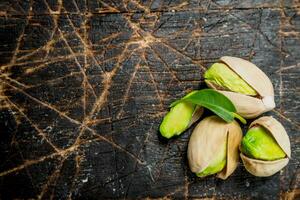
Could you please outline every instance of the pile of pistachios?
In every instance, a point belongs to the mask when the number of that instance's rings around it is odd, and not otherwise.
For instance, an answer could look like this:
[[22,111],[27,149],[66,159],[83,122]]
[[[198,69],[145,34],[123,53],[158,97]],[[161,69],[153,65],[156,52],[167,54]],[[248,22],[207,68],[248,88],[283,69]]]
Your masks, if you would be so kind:
[[247,132],[244,136],[239,123],[233,119],[238,118],[241,122],[245,123],[244,118],[249,119],[255,118],[262,114],[275,108],[273,85],[265,73],[252,63],[246,60],[235,57],[223,56],[218,62],[213,64],[204,74],[205,82],[210,89],[206,89],[198,91],[193,91],[181,99],[171,104],[171,109],[165,116],[160,126],[160,132],[163,137],[170,138],[180,135],[201,118],[204,108],[211,109],[216,115],[209,116],[201,120],[194,129],[189,140],[187,155],[190,168],[198,177],[204,177],[216,174],[218,178],[225,179],[231,175],[237,167],[240,157],[247,171],[256,176],[264,177],[273,175],[279,171],[287,165],[291,156],[291,151],[289,138],[287,133],[281,123],[271,116],[264,116],[255,120],[250,124]]

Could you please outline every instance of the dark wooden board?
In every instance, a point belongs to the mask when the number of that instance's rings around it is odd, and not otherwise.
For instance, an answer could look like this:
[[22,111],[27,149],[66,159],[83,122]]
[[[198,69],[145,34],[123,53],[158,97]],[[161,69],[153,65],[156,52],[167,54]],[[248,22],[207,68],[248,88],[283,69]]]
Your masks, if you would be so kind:
[[[298,0],[264,1],[260,0],[234,1],[193,0],[189,1],[135,0],[9,0],[0,2],[0,192],[0,199],[21,198],[60,199],[147,198],[179,198],[256,199],[300,199],[300,138],[299,133],[300,119],[299,108],[300,94],[299,90],[300,60],[300,4]],[[224,181],[211,177],[200,179],[189,171],[186,156],[187,143],[193,127],[177,138],[166,141],[159,137],[158,127],[171,102],[192,90],[205,87],[202,76],[205,69],[223,55],[242,57],[255,63],[270,77],[275,87],[277,109],[268,113],[282,122],[288,132],[291,141],[292,157],[287,167],[275,175],[267,178],[257,178],[246,172],[241,163],[233,175]]]

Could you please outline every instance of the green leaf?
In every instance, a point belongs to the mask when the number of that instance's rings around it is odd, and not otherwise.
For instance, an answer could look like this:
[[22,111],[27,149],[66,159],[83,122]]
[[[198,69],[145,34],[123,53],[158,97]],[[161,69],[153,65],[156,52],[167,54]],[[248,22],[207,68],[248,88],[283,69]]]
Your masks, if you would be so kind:
[[232,102],[224,95],[212,89],[202,89],[204,90],[199,90],[193,91],[181,99],[174,102],[169,106],[172,107],[176,105],[181,102],[185,101],[198,105],[202,106],[210,110],[227,122],[229,122],[233,121],[235,117],[239,119],[242,123],[246,123],[246,120],[244,119],[236,113],[236,109]]

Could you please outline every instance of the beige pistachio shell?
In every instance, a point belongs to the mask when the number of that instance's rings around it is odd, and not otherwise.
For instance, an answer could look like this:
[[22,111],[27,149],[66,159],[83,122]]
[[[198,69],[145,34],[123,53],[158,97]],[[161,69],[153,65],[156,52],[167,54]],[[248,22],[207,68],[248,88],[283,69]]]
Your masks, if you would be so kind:
[[190,168],[192,172],[197,173],[205,169],[209,165],[211,161],[214,157],[216,152],[222,151],[222,143],[227,139],[227,162],[225,168],[217,176],[222,179],[226,179],[236,169],[238,162],[238,146],[241,141],[242,137],[242,131],[238,123],[234,121],[230,123],[226,123],[220,118],[216,116],[211,116],[204,119],[197,125],[192,134],[189,141],[188,148],[188,159]]
[[244,165],[247,171],[251,173],[252,175],[260,177],[265,177],[273,175],[279,171],[287,165],[289,161],[289,159],[287,158],[282,159],[273,161],[266,161],[258,160],[247,157],[241,153],[240,155]]
[[227,142],[227,163],[225,169],[224,169],[216,176],[222,179],[225,179],[233,173],[237,166],[239,161],[239,155],[238,153],[239,145],[242,139],[242,131],[239,125],[236,121],[232,121],[234,122],[228,124]]
[[274,98],[274,91],[273,86],[270,80],[263,71],[258,68],[257,66],[250,62],[241,58],[226,56],[224,56],[219,59],[226,64],[253,88],[257,91],[261,97],[273,96]]
[[262,100],[261,99],[246,95],[238,93],[226,91],[222,91],[218,90],[219,92],[223,94],[230,99],[235,106],[238,114],[245,118],[250,119],[254,118],[260,115],[265,112],[270,110],[270,108],[266,106]]
[[254,118],[265,112],[269,111],[275,108],[274,93],[274,89],[272,84],[270,80],[265,73],[252,63],[246,60],[240,58],[227,56],[220,57],[220,62],[223,62],[237,74],[254,89],[259,95],[259,97],[255,97],[233,92],[228,91],[224,91],[219,87],[206,81],[208,87],[212,88],[221,92],[229,98],[234,104],[237,110],[238,114],[245,118]]
[[199,119],[200,119],[200,118],[202,115],[204,111],[203,107],[199,106],[196,107],[191,120],[188,126],[189,127],[193,124]]
[[256,120],[251,123],[249,128],[250,128],[257,125],[262,126],[267,129],[274,138],[278,144],[286,154],[288,156],[285,158],[273,161],[267,161],[259,160],[247,157],[247,156],[242,153],[240,155],[244,165],[247,170],[248,171],[252,174],[256,176],[264,177],[273,175],[279,171],[288,164],[289,160],[291,156],[290,141],[288,136],[283,126],[274,118],[270,116],[265,116]]

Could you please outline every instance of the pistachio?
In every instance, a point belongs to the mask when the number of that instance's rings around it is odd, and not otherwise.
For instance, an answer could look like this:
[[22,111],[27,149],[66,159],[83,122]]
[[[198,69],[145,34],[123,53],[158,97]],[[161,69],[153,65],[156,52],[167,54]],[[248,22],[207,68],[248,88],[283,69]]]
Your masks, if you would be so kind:
[[223,63],[214,63],[210,68],[204,75],[206,83],[221,86],[225,89],[235,92],[243,94],[255,96],[257,93],[252,87],[241,78],[225,64]]
[[238,147],[241,141],[242,137],[242,131],[238,123],[235,121],[227,123],[223,120],[217,116],[209,116],[202,120],[196,127],[193,131],[189,141],[188,148],[188,159],[190,168],[192,172],[196,173],[197,176],[202,177],[208,176],[216,173],[218,178],[225,179],[230,175],[231,175],[236,168],[238,163],[239,158]]
[[258,119],[252,122],[247,133],[242,140],[240,147],[241,152],[240,155],[245,167],[247,171],[256,176],[262,176],[260,177],[270,176],[281,170],[282,168],[286,166],[289,160],[291,152],[290,147],[290,143],[289,138],[283,126],[274,118],[269,116],[265,116]]
[[246,135],[242,140],[241,147],[241,151],[246,155],[253,158],[263,160],[275,160],[280,159],[285,157],[286,155],[284,152],[277,143],[270,133],[264,128],[260,126],[255,126],[248,130],[248,131]]
[[196,174],[196,175],[200,177],[204,177],[210,175],[220,172],[225,167],[226,163],[226,156],[227,144],[227,140],[224,140],[221,145],[221,148],[219,152],[216,152],[216,153],[215,157],[214,157],[206,168],[202,171]]
[[195,122],[200,118],[203,112],[203,108],[191,103],[187,102],[181,102],[176,105],[170,109],[170,110],[165,116],[160,126],[160,132],[163,137],[170,138],[176,135],[179,135],[192,125]]
[[253,118],[258,116],[263,113],[273,109],[275,107],[274,98],[274,91],[273,86],[270,80],[263,71],[260,70],[257,66],[250,62],[241,58],[225,56],[220,58],[220,62],[213,64],[210,69],[205,72],[205,81],[208,86],[209,87],[219,91],[229,98],[233,103],[237,109],[237,113],[243,117],[248,118]]

